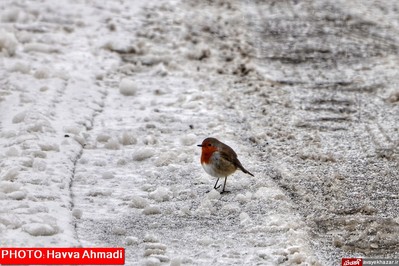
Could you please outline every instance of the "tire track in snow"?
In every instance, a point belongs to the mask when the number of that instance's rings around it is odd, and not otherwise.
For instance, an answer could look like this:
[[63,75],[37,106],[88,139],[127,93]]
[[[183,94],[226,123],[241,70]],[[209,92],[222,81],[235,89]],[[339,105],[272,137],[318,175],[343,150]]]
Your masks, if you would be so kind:
[[365,129],[368,134],[369,134],[373,144],[376,156],[383,158],[390,159],[394,159],[396,155],[397,156],[399,152],[397,148],[398,146],[398,141],[394,141],[392,138],[396,137],[394,136],[390,137],[386,131],[381,125],[381,124],[377,122],[369,125],[365,125]]
[[[248,101],[248,108],[254,106],[246,96],[254,88],[244,89],[247,81],[258,76],[247,60],[250,47],[239,27],[244,24],[236,4],[204,4],[186,0],[182,5],[166,5],[144,10],[143,26],[139,28],[130,44],[114,49],[111,44],[110,51],[121,52],[123,61],[116,71],[105,78],[110,85],[106,108],[97,119],[88,143],[91,149],[86,149],[76,173],[74,189],[78,208],[85,210],[77,230],[86,245],[126,245],[127,264],[180,262],[197,265],[217,264],[222,265],[307,263],[318,265],[308,247],[306,230],[300,218],[292,212],[292,203],[275,185],[272,180],[262,174],[268,168],[251,162],[250,158],[263,158],[263,153],[250,157],[252,147],[241,147],[238,143],[248,143],[247,114],[240,111],[240,101]],[[251,179],[238,172],[228,180],[232,194],[222,196],[216,191],[208,192],[213,182],[203,171],[198,161],[200,151],[195,145],[208,135],[216,135],[237,149],[243,162],[260,175],[257,179]],[[131,96],[121,93],[120,86],[128,83]],[[121,82],[125,77],[132,82]],[[124,143],[124,139],[134,140]]]
[[[394,91],[390,84],[398,83],[394,63],[397,59],[396,35],[388,23],[371,22],[367,16],[354,16],[358,9],[365,11],[368,4],[355,3],[351,9],[321,1],[303,3],[258,3],[251,12],[250,25],[257,48],[256,54],[262,74],[271,79],[271,88],[263,88],[259,96],[259,106],[265,105],[253,124],[263,123],[271,128],[259,133],[255,140],[268,140],[272,147],[265,148],[270,152],[274,166],[281,173],[273,178],[298,205],[298,210],[307,222],[315,238],[314,247],[329,265],[336,265],[336,258],[352,256],[378,256],[395,257],[399,224],[396,217],[398,212],[395,195],[398,187],[396,178],[397,156],[392,150],[395,141],[390,141],[397,131],[397,108],[386,100]],[[384,149],[380,149],[379,145],[390,148],[386,159]],[[381,231],[382,238],[374,234]]]
[[[75,200],[76,202],[74,191],[73,193],[74,188],[74,184],[76,173],[78,166],[80,160],[85,151],[86,140],[80,137],[74,140],[76,141],[78,145],[81,145],[81,149],[77,155],[73,160],[73,167],[69,185],[69,189],[71,204],[70,210],[74,218],[73,224],[75,232],[74,233],[80,247],[82,244],[78,232],[78,228],[79,220],[82,216],[83,211],[79,208],[75,208]],[[100,100],[95,102],[99,105],[95,109],[90,118],[89,123],[85,124],[85,134],[90,134],[93,129],[94,123],[97,116],[103,112],[105,107],[104,103],[107,97],[107,93],[105,89],[100,89],[105,86],[103,84],[99,84],[100,88],[99,86],[101,96]]]

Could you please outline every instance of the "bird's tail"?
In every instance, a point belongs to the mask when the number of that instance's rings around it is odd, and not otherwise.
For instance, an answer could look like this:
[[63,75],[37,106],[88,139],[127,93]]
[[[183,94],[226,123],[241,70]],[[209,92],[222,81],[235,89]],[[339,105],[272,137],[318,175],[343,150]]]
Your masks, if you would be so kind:
[[244,168],[241,163],[237,158],[235,158],[233,163],[234,163],[237,168],[238,168],[243,172],[252,176],[254,176],[254,175]]
[[243,167],[244,166],[240,165],[238,166],[241,171],[254,177],[254,175]]

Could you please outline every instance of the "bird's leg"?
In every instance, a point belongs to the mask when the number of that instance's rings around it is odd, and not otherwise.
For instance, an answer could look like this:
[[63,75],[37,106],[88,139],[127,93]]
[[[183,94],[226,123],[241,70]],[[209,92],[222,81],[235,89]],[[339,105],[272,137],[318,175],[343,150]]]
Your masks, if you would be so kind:
[[214,186],[214,189],[216,189],[220,188],[221,185],[217,186],[219,179],[220,178],[218,178]]
[[231,191],[225,191],[226,181],[227,183],[227,177],[225,177],[225,179],[223,189],[221,193],[228,193]]

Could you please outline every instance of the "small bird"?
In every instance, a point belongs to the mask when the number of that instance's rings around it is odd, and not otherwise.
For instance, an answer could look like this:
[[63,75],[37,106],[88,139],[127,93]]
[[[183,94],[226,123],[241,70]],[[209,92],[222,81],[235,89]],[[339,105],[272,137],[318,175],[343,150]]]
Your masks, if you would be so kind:
[[196,146],[202,147],[201,162],[204,169],[208,174],[218,178],[214,186],[214,189],[218,189],[221,185],[217,186],[220,178],[225,178],[222,193],[228,192],[224,190],[226,186],[227,177],[235,172],[239,168],[243,172],[252,176],[255,176],[244,168],[239,160],[238,161],[237,155],[232,148],[225,144],[214,138],[206,138],[201,144]]

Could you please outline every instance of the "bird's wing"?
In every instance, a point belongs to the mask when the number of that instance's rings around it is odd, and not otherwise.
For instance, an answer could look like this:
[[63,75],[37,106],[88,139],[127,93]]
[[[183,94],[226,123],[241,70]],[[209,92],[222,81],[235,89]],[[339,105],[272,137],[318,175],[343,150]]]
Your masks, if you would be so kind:
[[230,149],[230,152],[226,152],[226,150],[219,151],[221,158],[222,158],[228,161],[238,168],[243,172],[252,176],[254,176],[254,175],[244,168],[239,160],[238,161],[237,155],[231,148],[226,145],[228,147],[225,149]]

